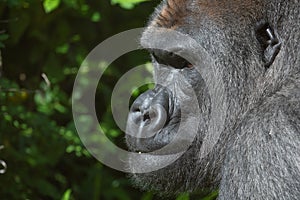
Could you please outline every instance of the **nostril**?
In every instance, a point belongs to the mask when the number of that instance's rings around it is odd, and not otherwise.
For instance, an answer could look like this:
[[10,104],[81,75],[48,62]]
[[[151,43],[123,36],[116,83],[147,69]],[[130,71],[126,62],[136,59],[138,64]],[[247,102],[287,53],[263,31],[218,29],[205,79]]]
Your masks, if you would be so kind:
[[141,112],[139,108],[134,108],[133,110],[132,108],[132,112],[136,113],[137,112]]
[[156,108],[152,109],[154,108],[150,108],[150,109],[145,112],[144,112],[143,116],[143,120],[144,122],[149,121],[155,120],[157,116],[157,112],[159,112],[154,109]]
[[151,120],[150,119],[150,114],[148,112],[144,114],[143,117],[143,121]]
[[170,66],[177,69],[190,68],[193,66],[192,64],[185,59],[178,55],[172,52],[164,51],[166,50],[155,49],[151,49],[150,51],[156,61],[161,64]]

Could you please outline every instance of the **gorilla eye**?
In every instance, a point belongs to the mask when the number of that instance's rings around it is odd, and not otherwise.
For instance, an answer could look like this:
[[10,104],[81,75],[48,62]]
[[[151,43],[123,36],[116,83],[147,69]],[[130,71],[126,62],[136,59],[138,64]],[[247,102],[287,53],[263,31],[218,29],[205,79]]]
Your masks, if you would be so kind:
[[174,68],[179,69],[188,68],[192,68],[193,66],[192,64],[185,59],[178,55],[172,52],[164,51],[166,50],[155,49],[151,49],[150,52],[156,61],[161,64],[173,67]]
[[256,37],[260,44],[262,49],[262,55],[265,66],[266,67],[268,68],[274,61],[281,48],[281,44],[275,31],[270,25],[269,23],[263,22],[259,22],[256,27],[255,32],[256,33]]

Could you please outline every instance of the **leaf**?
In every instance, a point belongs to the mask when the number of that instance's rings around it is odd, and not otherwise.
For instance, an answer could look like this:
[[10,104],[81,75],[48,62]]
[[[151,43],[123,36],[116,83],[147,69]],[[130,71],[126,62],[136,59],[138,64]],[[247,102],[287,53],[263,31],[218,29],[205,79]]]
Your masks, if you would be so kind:
[[218,196],[218,190],[211,192],[209,195],[202,199],[205,200],[213,200],[217,198]]
[[71,189],[69,189],[65,191],[61,199],[62,200],[70,200],[71,193]]
[[44,0],[43,5],[44,9],[46,13],[49,13],[54,10],[59,6],[60,2],[60,0]]
[[56,53],[62,54],[66,54],[68,52],[69,48],[69,44],[66,43],[60,46],[56,47]]
[[99,12],[95,12],[95,14],[94,12],[91,18],[91,21],[95,22],[99,22],[101,20],[101,16]]
[[175,199],[178,200],[189,200],[189,194],[188,193],[184,193],[180,195]]
[[153,200],[153,193],[149,192],[148,192],[143,195],[141,200]]
[[9,38],[9,35],[7,34],[0,34],[0,41],[3,41]]
[[122,8],[127,9],[132,9],[135,5],[141,3],[141,2],[150,1],[148,0],[111,0],[111,4],[113,5],[115,4],[119,4]]

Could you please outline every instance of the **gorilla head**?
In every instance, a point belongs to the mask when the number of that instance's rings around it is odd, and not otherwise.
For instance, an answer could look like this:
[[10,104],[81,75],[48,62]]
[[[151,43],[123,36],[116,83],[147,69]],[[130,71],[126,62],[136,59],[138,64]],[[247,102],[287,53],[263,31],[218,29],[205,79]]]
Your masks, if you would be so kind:
[[[297,199],[300,195],[300,89],[299,34],[300,28],[299,1],[270,0],[229,1],[221,0],[165,0],[155,11],[141,39],[141,44],[150,51],[155,69],[154,78],[157,84],[155,88],[142,94],[133,104],[128,117],[126,141],[130,150],[144,154],[143,162],[133,163],[130,167],[133,172],[138,168],[143,169],[169,162],[168,158],[179,153],[180,158],[163,168],[148,173],[133,173],[132,177],[138,186],[165,194],[174,194],[185,191],[192,191],[199,188],[220,188],[219,199]],[[162,155],[161,160],[154,155]],[[175,31],[180,34],[171,35]]]

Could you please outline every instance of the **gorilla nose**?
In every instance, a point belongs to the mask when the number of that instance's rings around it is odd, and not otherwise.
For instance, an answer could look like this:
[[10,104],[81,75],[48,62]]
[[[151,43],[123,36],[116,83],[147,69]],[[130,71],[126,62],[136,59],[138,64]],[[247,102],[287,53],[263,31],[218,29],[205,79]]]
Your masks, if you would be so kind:
[[132,119],[133,117],[133,122],[134,122],[137,129],[137,137],[144,138],[153,136],[153,135],[163,127],[166,121],[166,112],[164,108],[161,105],[157,104],[149,106],[147,100],[140,105],[136,102],[133,106],[133,111],[129,114]]
[[162,129],[166,122],[167,118],[167,114],[168,106],[167,101],[168,97],[167,96],[168,94],[163,90],[157,93],[157,91],[153,90],[149,90],[138,97],[132,106],[128,118],[128,129],[130,135],[133,135],[138,138],[147,138],[152,136],[156,133],[161,129]]
[[176,54],[172,52],[164,51],[166,50],[155,49],[151,49],[150,51],[153,56],[158,63],[165,65],[170,66],[177,69],[190,68],[192,67],[192,64],[187,61],[187,60]]
[[155,146],[152,145],[153,139],[156,135],[163,128],[166,123],[168,119],[168,110],[169,112],[168,104],[168,100],[169,96],[166,90],[163,89],[159,91],[156,89],[145,92],[136,99],[131,108],[128,116],[127,129],[126,127],[127,140],[132,148],[137,151],[147,152],[161,148],[164,145]]

